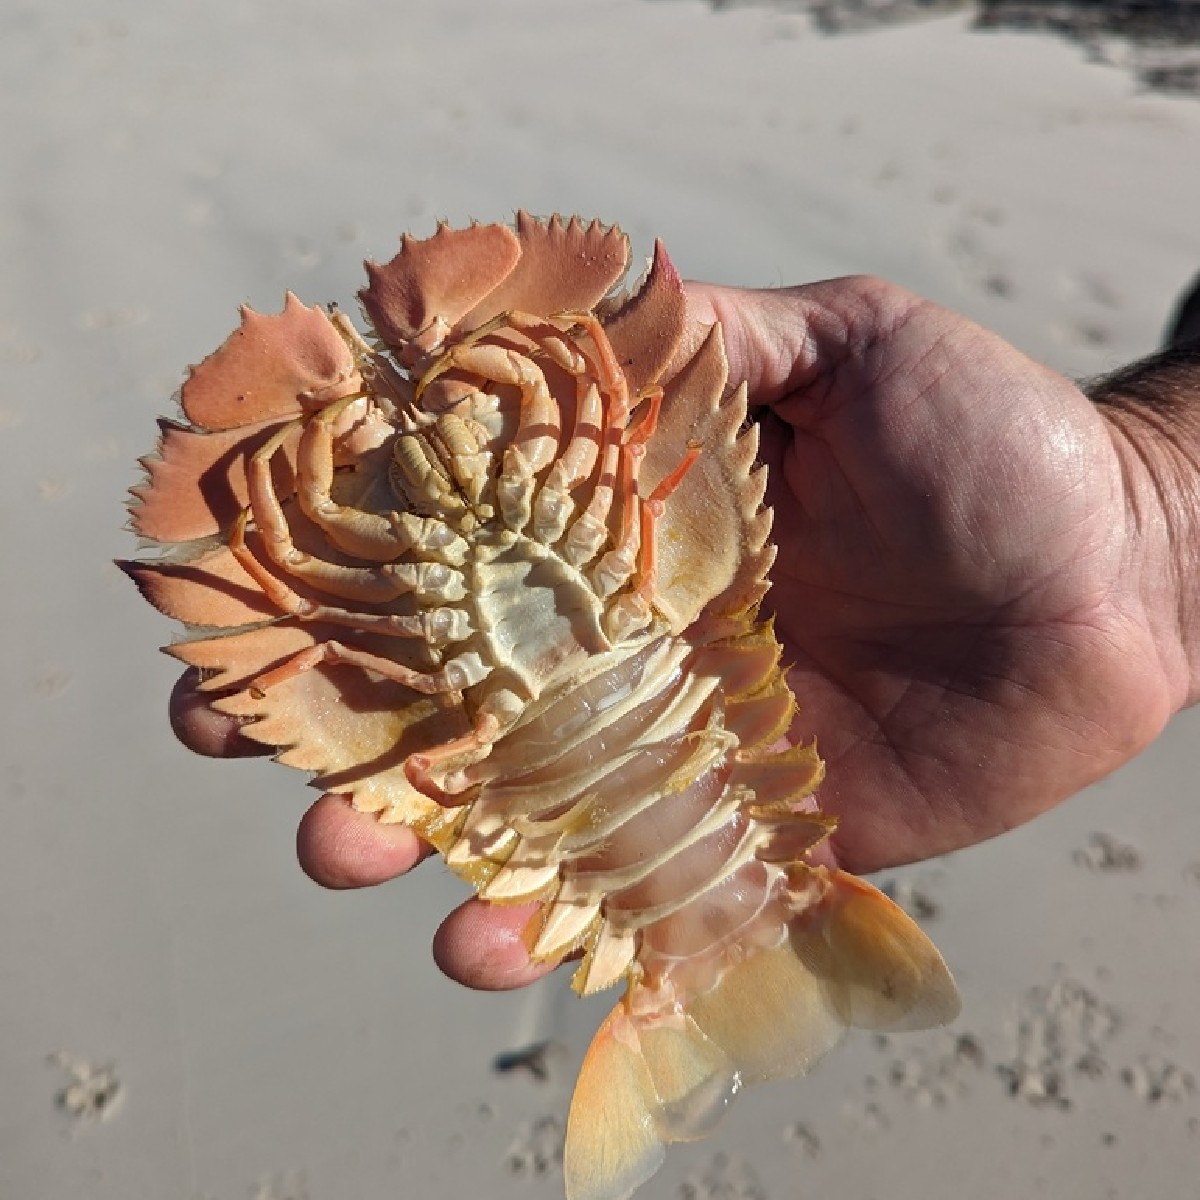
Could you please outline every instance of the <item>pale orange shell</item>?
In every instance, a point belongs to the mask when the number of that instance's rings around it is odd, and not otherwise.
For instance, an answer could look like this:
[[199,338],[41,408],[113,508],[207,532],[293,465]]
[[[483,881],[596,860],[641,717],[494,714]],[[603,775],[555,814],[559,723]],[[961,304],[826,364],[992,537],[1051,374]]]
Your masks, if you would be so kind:
[[867,884],[806,863],[807,852],[833,828],[810,799],[824,769],[813,747],[778,749],[795,713],[770,625],[756,620],[774,550],[744,389],[729,387],[720,329],[691,330],[683,285],[660,244],[643,284],[630,297],[612,292],[627,271],[628,242],[616,227],[518,215],[515,227],[479,225],[410,238],[386,265],[368,264],[369,285],[360,295],[377,341],[363,339],[344,315],[305,307],[290,294],[277,317],[243,310],[241,327],[191,374],[181,396],[189,426],[168,423],[132,510],[135,531],[163,545],[163,558],[124,565],[149,601],[193,631],[169,652],[201,671],[215,709],[247,719],[246,734],[383,820],[410,823],[489,901],[542,901],[528,936],[533,957],[550,962],[582,949],[575,986],[589,992],[625,979],[629,989],[590,1049],[571,1110],[566,1163],[571,1200],[616,1200],[653,1172],[665,1143],[703,1134],[743,1082],[800,1072],[850,1024],[899,1029],[947,1019],[957,1003],[945,966],[917,928]]

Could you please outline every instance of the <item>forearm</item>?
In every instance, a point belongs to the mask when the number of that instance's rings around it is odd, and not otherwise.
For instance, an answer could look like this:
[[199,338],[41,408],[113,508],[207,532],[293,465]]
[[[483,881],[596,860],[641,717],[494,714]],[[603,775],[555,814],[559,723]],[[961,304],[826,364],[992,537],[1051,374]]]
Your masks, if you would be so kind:
[[1122,462],[1132,534],[1137,543],[1134,558],[1147,611],[1164,666],[1179,677],[1179,708],[1200,701],[1200,339],[1165,350],[1084,386],[1086,392],[1105,416]]

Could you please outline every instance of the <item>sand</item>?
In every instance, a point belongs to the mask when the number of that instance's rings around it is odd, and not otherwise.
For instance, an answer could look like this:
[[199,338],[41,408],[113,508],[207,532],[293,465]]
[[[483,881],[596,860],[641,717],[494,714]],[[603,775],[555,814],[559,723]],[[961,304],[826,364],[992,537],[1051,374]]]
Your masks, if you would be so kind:
[[[224,337],[242,300],[273,310],[289,286],[311,301],[352,301],[364,255],[389,256],[402,229],[428,234],[436,218],[501,220],[519,206],[619,220],[643,254],[657,233],[689,276],[764,286],[862,270],[882,274],[983,321],[1033,355],[1073,375],[1101,372],[1153,348],[1177,293],[1200,265],[1200,103],[1139,92],[1131,78],[1045,36],[970,33],[965,15],[829,40],[783,11],[637,0],[372,5],[363,0],[193,4],[10,5],[0,17],[0,418],[5,716],[0,743],[6,833],[0,843],[0,1196],[5,1200],[379,1200],[384,1197],[556,1196],[564,1106],[583,1047],[612,998],[575,1002],[558,978],[520,995],[474,995],[440,978],[427,951],[437,920],[463,893],[439,866],[365,894],[323,894],[294,865],[292,828],[311,797],[299,776],[267,763],[214,764],[175,745],[163,713],[174,670],[153,648],[172,635],[108,561],[133,550],[120,505],[185,368]],[[646,1197],[883,1200],[1182,1197],[1194,1193],[1200,1160],[1200,896],[1199,715],[1190,712],[1129,767],[1021,832],[891,877],[898,895],[921,914],[961,980],[965,1011],[952,1029],[903,1038],[856,1037],[807,1080],[752,1092],[710,1142],[676,1151]],[[538,1043],[544,1050],[497,1072],[495,1057]]]

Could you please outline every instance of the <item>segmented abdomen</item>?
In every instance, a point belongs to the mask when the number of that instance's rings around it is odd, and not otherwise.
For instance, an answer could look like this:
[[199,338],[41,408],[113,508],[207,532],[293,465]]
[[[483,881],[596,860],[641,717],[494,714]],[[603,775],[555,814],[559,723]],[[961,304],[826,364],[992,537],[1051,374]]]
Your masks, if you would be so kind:
[[797,858],[796,832],[803,827],[814,842],[827,830],[820,817],[797,821],[798,802],[818,784],[822,766],[813,751],[765,753],[790,718],[791,702],[779,679],[775,641],[767,628],[744,623],[738,633],[718,626],[708,635],[650,637],[595,659],[588,678],[546,691],[484,761],[466,770],[462,782],[478,789],[445,856],[492,901],[546,900],[534,957],[555,961],[580,946],[588,950],[575,985],[587,993],[612,985],[635,961],[634,974],[648,989],[686,994],[701,990],[717,975],[730,948],[772,943],[782,936],[786,919],[784,870],[770,859],[779,824],[770,817],[787,813],[788,857]]

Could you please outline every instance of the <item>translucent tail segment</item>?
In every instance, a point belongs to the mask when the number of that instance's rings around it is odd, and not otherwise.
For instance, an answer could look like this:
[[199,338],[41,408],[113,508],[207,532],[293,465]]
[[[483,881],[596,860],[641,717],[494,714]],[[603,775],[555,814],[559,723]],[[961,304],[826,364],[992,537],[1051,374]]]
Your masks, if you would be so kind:
[[817,896],[794,916],[781,943],[729,967],[714,988],[677,1008],[647,1011],[635,985],[602,1025],[586,1055],[569,1114],[565,1159],[567,1200],[624,1200],[659,1168],[667,1144],[706,1136],[743,1085],[805,1074],[851,1027],[890,1031],[927,1028],[953,1020],[959,1006],[957,990],[941,956],[918,926],[880,891],[844,872],[797,866],[807,895]]

